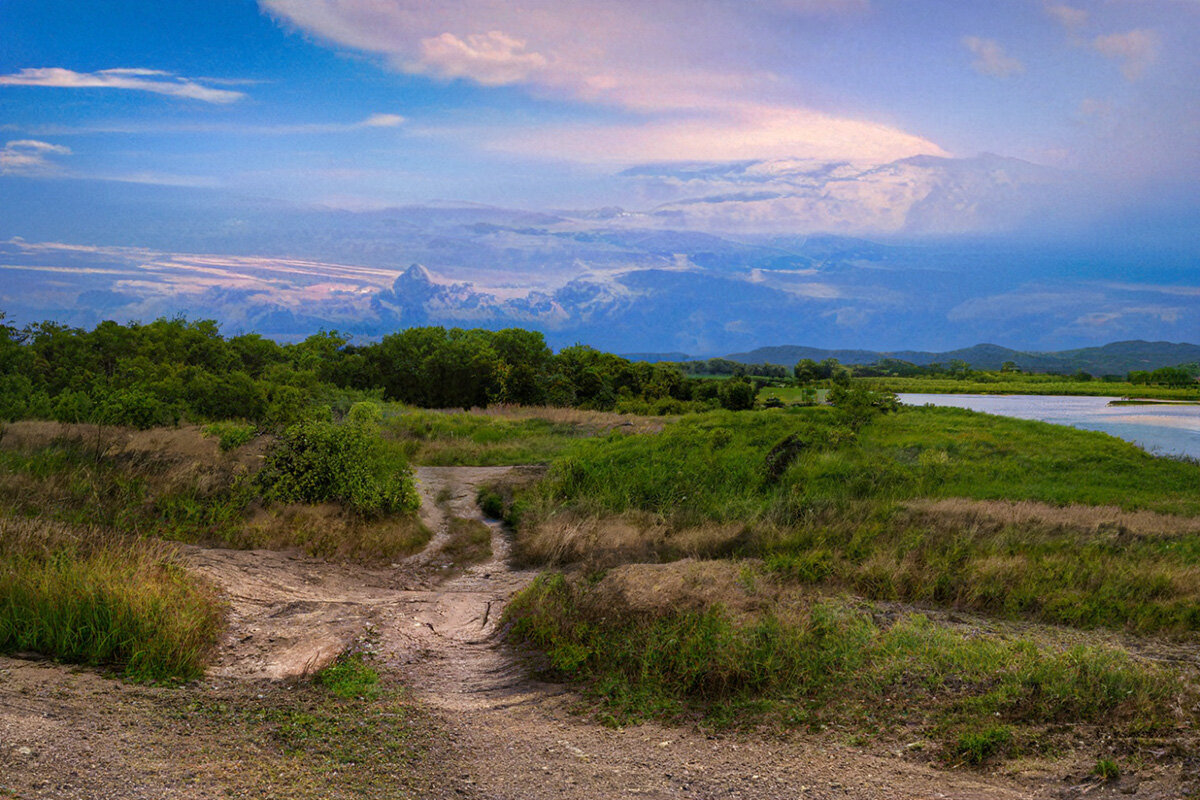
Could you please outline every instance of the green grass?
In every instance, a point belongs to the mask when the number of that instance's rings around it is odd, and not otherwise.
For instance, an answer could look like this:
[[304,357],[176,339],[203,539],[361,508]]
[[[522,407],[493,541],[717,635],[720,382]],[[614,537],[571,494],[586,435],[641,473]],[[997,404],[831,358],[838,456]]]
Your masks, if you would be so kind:
[[[61,438],[43,446],[0,450],[0,512],[88,527],[93,526],[126,532],[130,535],[241,548],[271,548],[300,547],[313,556],[369,562],[388,562],[420,550],[432,535],[412,513],[364,515],[337,504],[265,504],[254,473],[224,454],[216,464],[194,461],[189,455],[166,450],[148,458],[133,458],[118,452],[98,458],[89,442],[75,438]],[[395,442],[378,442],[383,452],[376,469],[397,473],[408,464]]]
[[1091,772],[1102,780],[1107,782],[1116,780],[1120,777],[1121,773],[1119,766],[1115,760],[1107,758],[1100,758]]
[[[550,500],[582,511],[610,513],[638,510],[671,516],[694,514],[706,519],[752,521],[769,516],[791,522],[812,508],[866,499],[880,504],[915,497],[972,497],[1106,505],[1190,515],[1200,514],[1200,467],[1152,456],[1133,445],[1100,433],[949,408],[911,408],[877,417],[857,434],[848,429],[835,409],[820,407],[739,413],[719,412],[686,417],[653,436],[610,436],[580,442],[553,463],[545,488]],[[806,445],[777,483],[765,482],[767,452],[789,435],[797,435]]]
[[200,774],[214,774],[227,796],[274,798],[403,798],[440,796],[450,780],[442,758],[451,744],[426,714],[408,699],[407,693],[391,674],[379,673],[369,692],[338,693],[320,679],[328,670],[319,673],[311,684],[275,685],[168,695],[162,702],[172,705],[172,717],[158,724],[194,731],[197,752],[186,754]]
[[0,518],[0,652],[32,651],[66,662],[118,668],[130,679],[148,681],[188,680],[200,676],[223,623],[223,610],[212,590],[182,570],[171,547],[124,539],[94,531],[79,534],[23,520]]
[[220,449],[224,452],[230,451],[250,442],[258,435],[258,429],[255,424],[235,421],[224,421],[210,424],[204,427],[203,431],[206,436],[217,436]]
[[[912,408],[877,417],[856,434],[843,426],[835,408],[812,408],[736,414],[718,413],[685,418],[654,436],[613,436],[581,443],[553,464],[546,481],[519,501],[518,545],[550,527],[558,516],[595,518],[639,512],[663,523],[669,532],[650,548],[658,558],[675,558],[690,551],[672,548],[672,533],[714,522],[745,525],[733,552],[765,558],[770,568],[794,581],[844,587],[869,598],[922,602],[1079,626],[1179,632],[1200,630],[1200,536],[1187,532],[1149,535],[1100,535],[1085,525],[990,523],[909,513],[903,506],[905,500],[927,497],[1030,500],[1054,504],[1108,505],[1190,516],[1200,515],[1200,466],[1156,457],[1104,434],[947,408]],[[789,435],[805,443],[776,481],[767,467],[767,453]]]
[[[758,400],[760,404],[767,398],[773,396],[778,398],[786,404],[799,403],[804,401],[803,388],[796,386],[790,386],[772,387],[768,386],[761,389],[758,395]],[[825,388],[817,388],[815,402],[824,403],[827,397],[829,390]]]
[[992,726],[979,730],[966,731],[959,736],[953,747],[953,756],[970,765],[979,765],[1006,751],[1013,743],[1013,734],[1011,729],[1005,726]]
[[206,480],[173,481],[166,478],[170,468],[167,464],[148,464],[110,457],[98,458],[87,444],[78,439],[63,439],[32,450],[0,449],[0,505],[23,516],[47,518],[71,524],[97,526],[180,541],[234,541],[255,494],[249,482],[231,474],[210,474]]
[[448,538],[441,551],[455,566],[465,566],[486,561],[492,557],[491,530],[486,524],[478,520],[455,517],[450,517],[448,524]]
[[537,417],[510,418],[475,412],[444,412],[397,408],[390,408],[384,422],[385,436],[397,443],[412,463],[436,466],[474,465],[483,466],[548,463],[572,443],[595,434],[596,426]]
[[[505,613],[513,636],[545,652],[550,672],[582,684],[600,705],[601,716],[616,725],[649,717],[675,718],[698,713],[714,725],[737,723],[744,716],[774,718],[779,724],[817,726],[866,723],[873,729],[894,728],[939,739],[947,759],[978,763],[1005,750],[1018,738],[1033,740],[1042,727],[1059,724],[1095,725],[1132,734],[1173,725],[1172,707],[1189,692],[1171,671],[1136,662],[1121,651],[1084,646],[1060,651],[1023,641],[957,633],[937,626],[921,615],[907,614],[888,626],[843,601],[824,599],[781,604],[749,618],[728,613],[719,602],[702,609],[648,614],[595,602],[591,583],[548,573],[515,598]],[[1011,739],[999,732],[1017,729]]]
[[1001,394],[1102,396],[1171,399],[1200,399],[1200,388],[1193,387],[1179,388],[1134,384],[1126,382],[1088,381],[1075,381],[1052,375],[1006,374],[992,373],[985,379],[921,378],[878,377],[857,379],[870,388],[902,393]]
[[368,700],[376,698],[382,690],[379,674],[369,662],[366,656],[360,652],[350,652],[344,654],[314,675],[313,682],[337,697],[347,700],[359,699]]

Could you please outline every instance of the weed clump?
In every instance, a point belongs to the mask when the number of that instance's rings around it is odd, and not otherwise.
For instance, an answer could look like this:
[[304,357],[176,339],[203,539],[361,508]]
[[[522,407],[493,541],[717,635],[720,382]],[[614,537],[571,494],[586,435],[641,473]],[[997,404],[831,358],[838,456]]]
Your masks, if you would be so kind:
[[965,763],[972,765],[980,765],[1001,754],[1011,746],[1014,737],[1011,729],[1006,726],[992,726],[983,729],[965,732],[960,735],[954,744],[953,755]]
[[1109,782],[1117,780],[1121,774],[1119,766],[1115,760],[1108,758],[1100,758],[1097,762],[1092,771],[1092,773],[1104,781]]
[[359,699],[370,700],[378,696],[381,691],[379,674],[371,665],[364,654],[358,651],[345,653],[333,662],[316,673],[312,679],[315,684],[323,687],[334,695],[345,700]]
[[131,540],[91,529],[79,531],[50,523],[0,517],[0,652],[33,651],[65,662],[115,667],[132,679],[142,681],[188,680],[199,676],[223,623],[223,609],[212,589],[180,568],[175,550],[168,544]]

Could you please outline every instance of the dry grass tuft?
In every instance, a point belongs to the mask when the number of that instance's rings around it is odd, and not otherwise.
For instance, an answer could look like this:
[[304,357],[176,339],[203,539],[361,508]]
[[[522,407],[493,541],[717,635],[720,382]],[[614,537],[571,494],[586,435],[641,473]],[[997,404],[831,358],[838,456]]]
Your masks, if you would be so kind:
[[519,557],[528,563],[550,565],[579,563],[598,568],[633,562],[708,557],[727,553],[745,536],[746,526],[741,523],[706,522],[686,527],[674,527],[661,517],[643,512],[632,512],[602,517],[587,517],[567,512],[540,520],[518,531],[517,548]]
[[471,413],[506,419],[536,419],[558,424],[575,426],[590,432],[601,433],[618,428],[633,433],[656,433],[679,417],[641,416],[637,415],[550,406],[523,406],[504,404],[472,409]]
[[238,546],[253,549],[299,549],[311,556],[331,560],[370,563],[387,563],[420,551],[431,539],[431,532],[415,517],[387,517],[376,519],[363,518],[336,504],[288,504],[256,507],[244,525]]
[[916,500],[905,503],[906,508],[937,523],[965,528],[974,526],[983,528],[1035,526],[1053,531],[1074,532],[1093,535],[1103,539],[1170,537],[1200,534],[1200,518],[1177,516],[1142,510],[1126,511],[1114,506],[1088,506],[1076,504],[1059,506],[1033,501],[975,500],[966,498],[949,498],[936,500]]
[[711,560],[699,561],[686,559],[666,564],[630,564],[610,570],[587,594],[587,611],[590,617],[599,618],[609,614],[633,618],[656,619],[694,612],[700,614],[719,605],[737,622],[752,622],[769,612],[778,613],[788,605],[778,584],[761,575],[761,562],[754,560],[739,562],[728,560]]

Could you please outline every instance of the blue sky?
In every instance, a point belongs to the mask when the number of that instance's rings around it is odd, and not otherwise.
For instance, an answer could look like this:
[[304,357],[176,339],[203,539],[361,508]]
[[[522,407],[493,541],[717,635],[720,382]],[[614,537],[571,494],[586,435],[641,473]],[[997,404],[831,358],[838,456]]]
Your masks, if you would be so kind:
[[1106,0],[1087,2],[915,0],[703,0],[454,1],[294,0],[175,2],[73,2],[5,0],[0,7],[6,47],[0,53],[0,111],[6,172],[221,187],[273,197],[357,207],[446,199],[515,203],[527,207],[636,201],[614,173],[639,162],[805,157],[881,163],[916,153],[962,156],[990,152],[1095,175],[1129,190],[1200,179],[1200,102],[1197,98],[1200,4],[1192,0]]

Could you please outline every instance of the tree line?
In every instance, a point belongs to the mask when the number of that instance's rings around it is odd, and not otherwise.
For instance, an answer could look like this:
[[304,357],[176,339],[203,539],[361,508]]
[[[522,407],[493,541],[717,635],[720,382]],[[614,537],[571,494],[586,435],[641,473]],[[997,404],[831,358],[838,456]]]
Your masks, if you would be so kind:
[[[818,362],[812,359],[802,359],[793,367],[792,376],[801,385],[823,380],[844,381],[854,377],[914,377],[947,378],[967,380],[995,374],[995,371],[973,369],[968,362],[956,359],[945,363],[934,362],[927,365],[920,365],[894,358],[884,358],[869,364],[855,365],[843,365],[833,357]],[[1174,386],[1187,386],[1195,384],[1200,364],[1182,364],[1174,367],[1162,367],[1152,371],[1132,371],[1125,375],[1105,375],[1098,378],[1082,369],[1061,375],[1061,379],[1085,382],[1099,379],[1108,382],[1126,381],[1134,384]],[[1014,361],[1005,361],[998,372],[1002,375],[1018,375],[1022,372]]]
[[758,386],[745,378],[717,381],[688,377],[676,365],[636,362],[580,344],[553,353],[540,333],[514,328],[499,330],[424,327],[405,329],[360,346],[337,332],[322,332],[288,345],[251,333],[225,337],[214,320],[159,319],[147,324],[106,321],[89,330],[44,321],[17,328],[0,316],[0,419],[38,418],[146,427],[190,421],[245,419],[269,425],[286,426],[315,404],[345,411],[357,400],[387,400],[428,408],[468,408],[498,403],[565,406],[646,413],[670,413],[720,407],[736,410],[753,407]]

